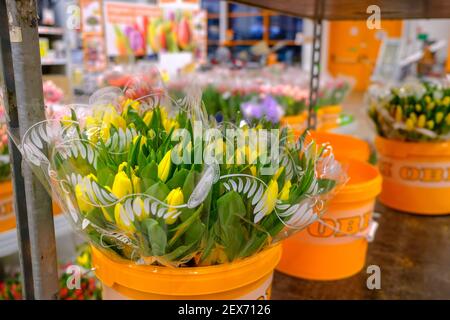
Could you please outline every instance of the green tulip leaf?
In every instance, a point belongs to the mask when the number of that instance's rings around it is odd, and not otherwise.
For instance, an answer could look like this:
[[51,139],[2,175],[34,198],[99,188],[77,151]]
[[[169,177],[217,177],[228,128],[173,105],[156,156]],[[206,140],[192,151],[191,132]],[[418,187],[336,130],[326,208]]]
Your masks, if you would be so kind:
[[142,222],[145,227],[147,231],[149,242],[154,256],[161,256],[165,254],[166,247],[167,243],[167,238],[164,229],[160,226],[156,220],[149,218],[145,218]]

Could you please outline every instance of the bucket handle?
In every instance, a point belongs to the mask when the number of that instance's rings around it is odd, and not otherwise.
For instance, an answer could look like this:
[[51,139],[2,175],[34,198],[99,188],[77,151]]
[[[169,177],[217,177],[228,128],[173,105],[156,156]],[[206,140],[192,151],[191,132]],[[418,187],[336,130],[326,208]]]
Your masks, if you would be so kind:
[[371,220],[367,229],[368,231],[363,234],[360,233],[352,234],[345,232],[342,231],[331,225],[327,224],[324,220],[320,219],[317,220],[320,224],[334,231],[334,232],[343,234],[349,237],[360,239],[362,238],[367,240],[370,243],[374,241],[377,229],[378,229],[379,223],[375,220],[380,217],[380,213],[374,212]]

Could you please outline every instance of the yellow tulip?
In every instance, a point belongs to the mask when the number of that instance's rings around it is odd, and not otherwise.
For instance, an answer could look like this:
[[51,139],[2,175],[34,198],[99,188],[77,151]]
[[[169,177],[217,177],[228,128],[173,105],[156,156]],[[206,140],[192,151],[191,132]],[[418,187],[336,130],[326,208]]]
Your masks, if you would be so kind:
[[274,175],[273,178],[274,180],[278,180],[279,176],[280,176],[284,169],[284,166],[281,166]]
[[441,123],[444,117],[444,113],[442,112],[437,112],[435,116],[436,123],[439,124]]
[[236,150],[236,156],[235,154],[236,160],[236,164],[244,164],[245,162],[245,146],[244,148],[240,148]]
[[119,228],[120,229],[127,232],[133,232],[136,230],[134,225],[133,222],[133,216],[126,212],[126,211],[121,203],[119,203],[115,205],[114,211],[114,215],[116,223]]
[[153,115],[153,111],[151,110],[150,110],[146,112],[143,118],[144,123],[148,126],[150,123]]
[[447,115],[445,119],[446,125],[450,126],[450,113],[448,114]]
[[170,79],[170,76],[168,72],[166,72],[162,71],[161,74],[161,78],[164,83],[168,83]]
[[279,198],[280,200],[287,201],[289,198],[290,190],[292,185],[290,180],[287,180],[284,185],[281,191],[280,190]]
[[407,118],[405,125],[406,123],[406,128],[409,132],[410,131],[414,129],[414,123],[412,119],[410,117],[408,120]]
[[166,110],[163,108],[158,109],[160,110],[160,114],[162,122],[163,122],[168,118],[168,114]]
[[158,178],[164,182],[166,181],[169,175],[172,163],[171,162],[171,154],[172,150],[168,150],[170,151],[167,151],[160,163],[158,165]]
[[117,112],[114,107],[110,107],[104,111],[104,113],[102,121],[101,131],[102,139],[105,141],[109,138],[111,125],[118,129],[120,128],[124,130],[126,129],[126,122]]
[[106,126],[104,126],[102,125],[100,133],[102,139],[105,143],[110,137],[110,127]]
[[78,256],[76,259],[78,265],[84,266],[88,265],[89,261],[89,254],[86,252],[82,253],[84,254]]
[[134,193],[137,193],[141,192],[141,179],[138,177],[133,173],[132,174],[132,183],[134,191]]
[[402,110],[401,106],[398,105],[396,108],[395,113],[395,120],[398,122],[402,121],[403,114],[403,110]]
[[83,184],[77,184],[75,187],[75,197],[77,201],[78,205],[79,208],[82,212],[87,213],[94,209],[94,205],[91,205],[91,201],[87,195],[85,186]]
[[420,112],[422,110],[422,106],[420,104],[416,104],[415,106],[415,110],[418,112]]
[[252,175],[255,176],[257,175],[257,170],[256,166],[251,166],[250,169]]
[[61,122],[63,125],[64,126],[69,126],[72,122],[72,118],[70,116],[66,115],[61,118]]
[[119,199],[127,195],[132,193],[132,182],[125,172],[124,171],[120,171],[116,174],[112,187],[112,193]]
[[145,209],[143,200],[139,197],[136,197],[136,200],[133,201],[137,201],[139,205],[140,212],[136,212],[136,210],[134,210],[135,213],[139,221],[141,221],[145,218],[148,217],[149,214]]
[[166,119],[163,120],[163,125],[166,132],[170,132],[174,127],[176,129],[178,126],[178,122],[175,120],[166,118]]
[[450,96],[445,96],[447,97],[444,97],[442,102],[445,107],[448,107],[450,104]]
[[417,124],[417,127],[422,128],[425,126],[426,122],[426,116],[423,114],[419,116]]
[[177,188],[172,190],[171,190],[169,194],[167,196],[165,200],[166,202],[169,206],[168,212],[168,216],[166,219],[166,223],[168,224],[172,224],[176,221],[177,217],[174,217],[174,215],[177,211],[178,209],[173,207],[181,205],[184,203],[184,196],[180,187]]
[[100,119],[91,116],[87,116],[85,122],[85,124],[86,128],[99,127],[101,123]]
[[83,178],[83,181],[75,186],[75,197],[77,201],[79,207],[81,211],[86,213],[89,212],[95,208],[91,203],[92,203],[92,201],[87,193],[88,192],[89,192],[87,188],[85,187],[90,183],[89,179],[93,181],[98,182],[98,181],[97,177],[93,174],[91,173]]
[[126,114],[128,111],[129,107],[137,111],[139,111],[140,103],[139,101],[136,101],[128,98],[128,99],[124,101],[122,105],[123,109],[123,112],[121,113]]
[[273,210],[275,206],[277,201],[278,191],[278,184],[276,180],[272,179],[269,184],[263,196],[263,198],[265,202],[264,207],[266,210],[266,215],[270,214]]
[[430,120],[426,122],[426,125],[429,130],[433,130],[434,126],[434,121],[432,120]]
[[87,116],[85,122],[86,132],[88,139],[94,143],[96,143],[98,139],[99,133],[101,133],[101,121],[97,118],[89,116]]
[[139,136],[134,137],[132,141],[134,145],[135,144],[138,138],[141,137],[140,142],[140,148],[142,148],[142,146],[147,144],[147,138],[145,136],[141,136],[137,135]]

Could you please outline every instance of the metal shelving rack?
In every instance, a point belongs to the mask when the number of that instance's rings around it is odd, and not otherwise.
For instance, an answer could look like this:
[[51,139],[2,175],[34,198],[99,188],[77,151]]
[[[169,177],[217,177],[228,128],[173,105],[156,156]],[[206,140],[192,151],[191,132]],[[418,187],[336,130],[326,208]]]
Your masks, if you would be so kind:
[[[24,1],[0,0],[0,65],[5,85],[5,104],[8,114],[9,128],[22,133],[33,124],[44,119],[44,108],[42,88],[42,79],[38,41],[37,8],[36,0]],[[15,205],[20,260],[24,284],[24,298],[29,299],[55,299],[58,288],[54,221],[51,211],[51,199],[38,180],[27,166],[21,167],[22,158],[18,149],[11,142]],[[381,9],[382,19],[446,18],[450,17],[450,3],[439,0],[421,0],[413,5],[407,0],[388,1],[377,0],[233,0],[238,2],[301,17],[314,19],[314,52],[320,52],[321,24],[324,19],[332,20],[339,19],[367,19],[369,15],[366,11],[370,5],[378,5]],[[319,79],[319,68],[313,67],[311,71],[312,94],[309,100],[314,101],[318,88],[313,85],[313,79]],[[320,56],[313,59],[312,65],[320,66]],[[310,126],[315,121],[311,117]]]

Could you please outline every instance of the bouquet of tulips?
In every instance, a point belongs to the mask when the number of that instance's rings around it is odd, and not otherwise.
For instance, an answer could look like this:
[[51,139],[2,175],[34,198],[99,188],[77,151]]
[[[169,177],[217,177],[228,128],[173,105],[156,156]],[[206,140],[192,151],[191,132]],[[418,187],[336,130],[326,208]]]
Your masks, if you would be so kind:
[[388,88],[372,87],[369,92],[368,99],[370,107],[369,114],[376,126],[379,135],[383,137],[407,141],[442,141],[450,139],[450,86],[447,84],[425,83],[407,83],[401,86],[393,88]]
[[[88,237],[91,243],[103,251],[140,264],[154,264],[172,266],[201,266],[225,263],[250,256],[277,242],[318,219],[328,198],[345,179],[340,166],[335,160],[330,146],[316,144],[307,133],[297,138],[287,129],[279,130],[268,122],[252,125],[242,122],[238,128],[231,123],[221,124],[209,119],[202,104],[200,90],[193,90],[191,95],[178,99],[172,99],[165,90],[154,90],[147,96],[127,98],[125,92],[137,92],[139,88],[104,88],[91,97],[89,105],[70,105],[68,114],[60,120],[47,120],[32,127],[24,137],[20,146],[25,158],[36,171],[46,179],[73,223]],[[46,145],[48,149],[48,157],[43,151]]]

